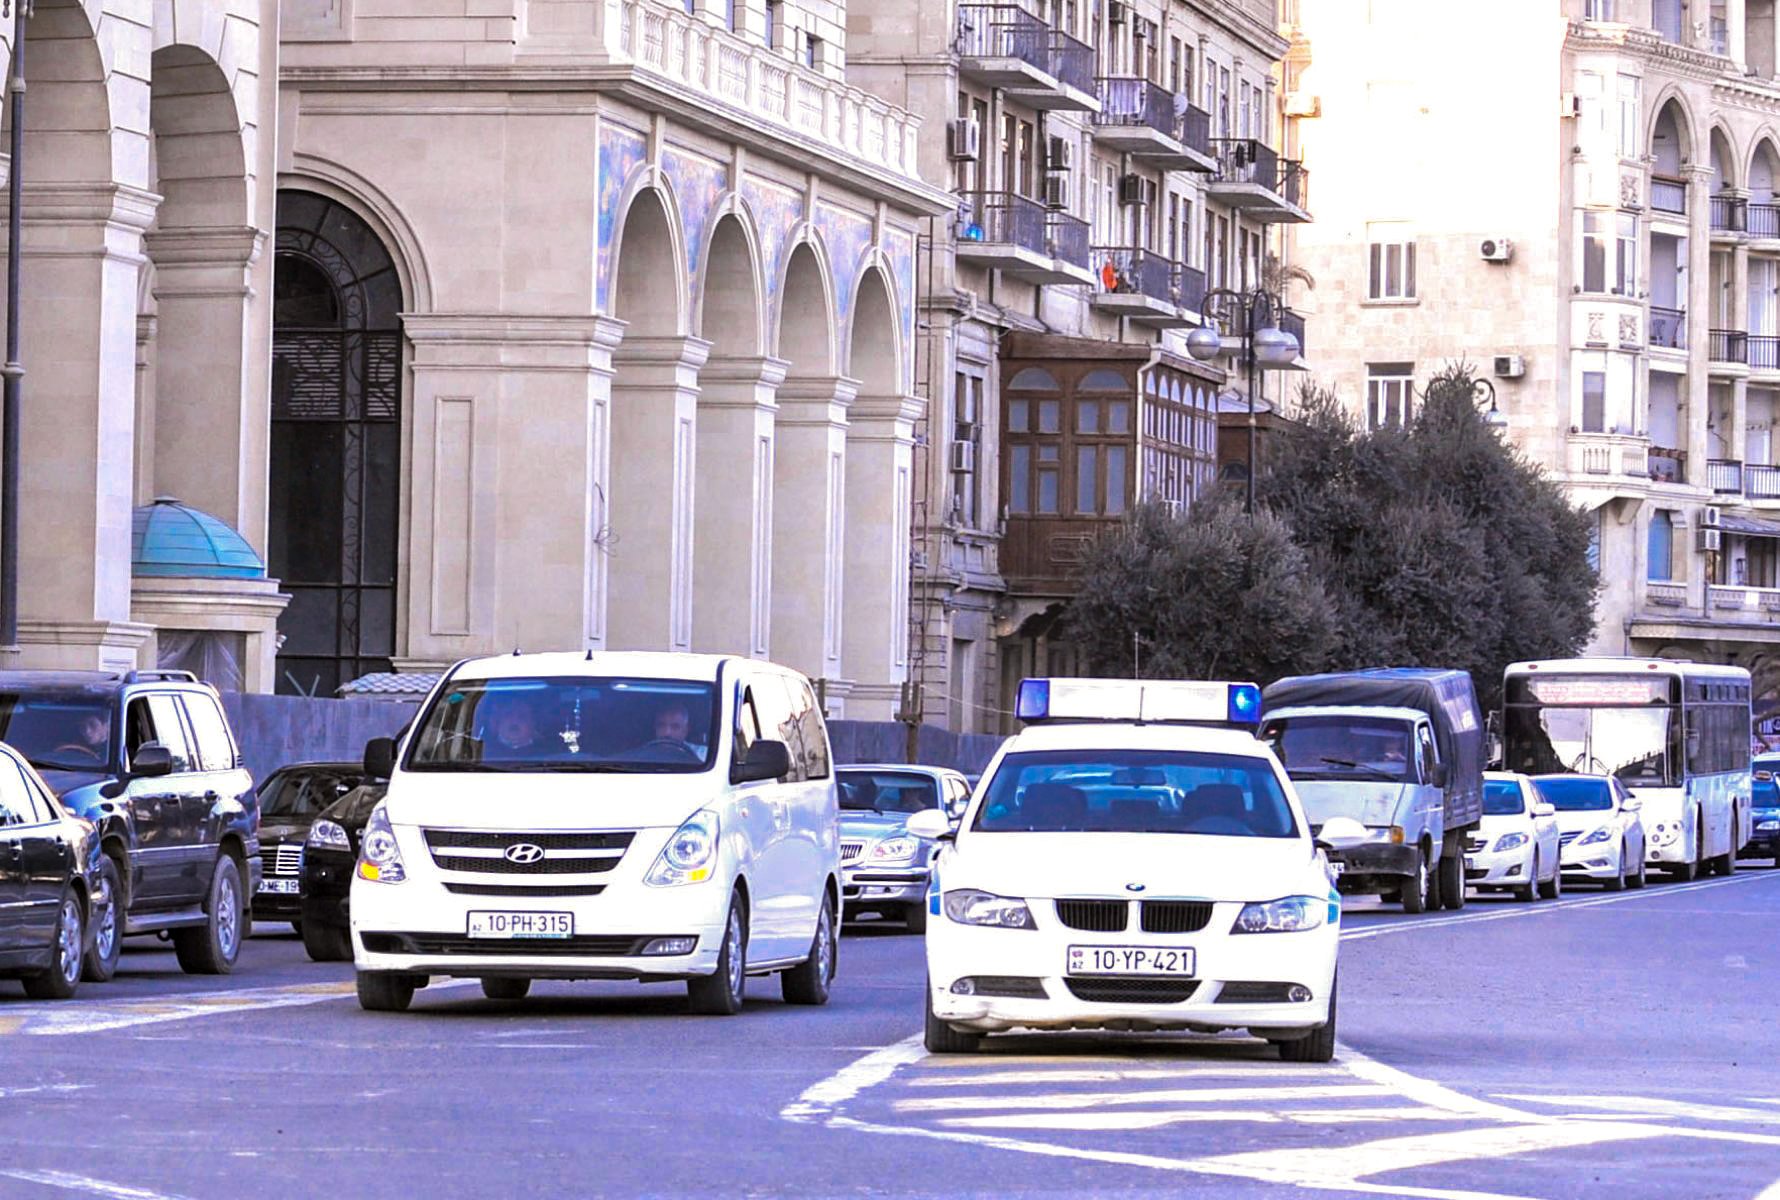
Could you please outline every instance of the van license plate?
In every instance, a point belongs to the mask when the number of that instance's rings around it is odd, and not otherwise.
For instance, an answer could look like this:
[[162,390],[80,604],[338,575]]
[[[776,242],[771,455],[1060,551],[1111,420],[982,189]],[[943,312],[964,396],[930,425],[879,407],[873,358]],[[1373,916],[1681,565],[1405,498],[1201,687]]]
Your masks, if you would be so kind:
[[468,914],[467,936],[471,938],[504,939],[561,939],[573,936],[573,914],[565,912],[527,912],[473,911]]
[[1151,975],[1191,977],[1195,970],[1195,951],[1192,947],[1180,948],[1094,946],[1072,946],[1068,947],[1066,973],[1070,975]]

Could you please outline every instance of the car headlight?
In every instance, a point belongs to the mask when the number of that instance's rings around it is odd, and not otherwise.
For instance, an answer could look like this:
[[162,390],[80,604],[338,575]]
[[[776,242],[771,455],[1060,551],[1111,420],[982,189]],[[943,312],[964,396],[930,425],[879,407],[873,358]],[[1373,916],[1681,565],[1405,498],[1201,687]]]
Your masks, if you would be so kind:
[[974,889],[958,889],[944,893],[943,908],[949,919],[961,924],[1018,929],[1034,929],[1035,925],[1031,911],[1023,899],[1004,897]]
[[306,840],[306,846],[350,851],[350,842],[344,827],[332,820],[318,819],[312,825]]
[[1780,831],[1780,820],[1764,820],[1755,825],[1757,831],[1765,832]]
[[719,823],[716,814],[708,810],[702,810],[685,821],[669,839],[645,877],[645,883],[652,886],[671,886],[702,882],[712,877],[717,860],[719,843]]
[[1526,844],[1529,839],[1525,833],[1508,833],[1498,839],[1493,848],[1496,853],[1514,849]]
[[359,878],[374,882],[397,883],[405,880],[405,869],[395,834],[384,807],[381,803],[371,813],[361,839],[361,849],[357,872]]
[[874,845],[867,857],[875,861],[896,861],[914,858],[921,851],[921,840],[907,834],[880,841]]
[[1591,831],[1580,840],[1580,844],[1585,845],[1603,843],[1615,836],[1615,832],[1610,826],[1601,826]]
[[1329,901],[1306,896],[1293,896],[1271,901],[1246,904],[1240,912],[1232,929],[1232,934],[1242,934],[1307,931],[1321,927],[1325,922]]

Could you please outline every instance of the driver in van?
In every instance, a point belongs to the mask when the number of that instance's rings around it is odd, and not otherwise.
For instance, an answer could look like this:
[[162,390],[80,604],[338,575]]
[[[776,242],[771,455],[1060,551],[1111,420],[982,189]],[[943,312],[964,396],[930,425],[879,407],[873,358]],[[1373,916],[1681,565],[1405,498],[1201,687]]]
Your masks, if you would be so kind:
[[692,740],[690,707],[682,701],[668,701],[658,708],[654,717],[652,745],[662,745],[682,750],[702,760],[705,755],[706,747]]

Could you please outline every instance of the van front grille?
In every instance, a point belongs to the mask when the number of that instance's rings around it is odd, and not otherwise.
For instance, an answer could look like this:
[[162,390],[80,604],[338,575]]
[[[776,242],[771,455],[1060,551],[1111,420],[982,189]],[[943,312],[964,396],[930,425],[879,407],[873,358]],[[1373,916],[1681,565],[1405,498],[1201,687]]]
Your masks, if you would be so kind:
[[423,834],[437,867],[445,871],[516,876],[550,876],[604,874],[616,868],[636,835],[632,832],[517,832],[426,829]]

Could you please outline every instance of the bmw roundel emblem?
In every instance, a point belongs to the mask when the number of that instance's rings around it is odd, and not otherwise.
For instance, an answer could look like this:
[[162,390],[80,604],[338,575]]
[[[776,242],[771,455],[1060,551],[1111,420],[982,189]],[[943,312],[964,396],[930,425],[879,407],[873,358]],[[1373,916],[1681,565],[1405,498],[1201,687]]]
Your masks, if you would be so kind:
[[534,864],[542,860],[544,856],[543,848],[535,844],[529,843],[518,843],[505,848],[504,857],[510,862],[521,865],[527,865]]
[[1134,882],[1126,884],[1126,890],[1130,892],[1137,893],[1142,892],[1146,889],[1144,884]]

